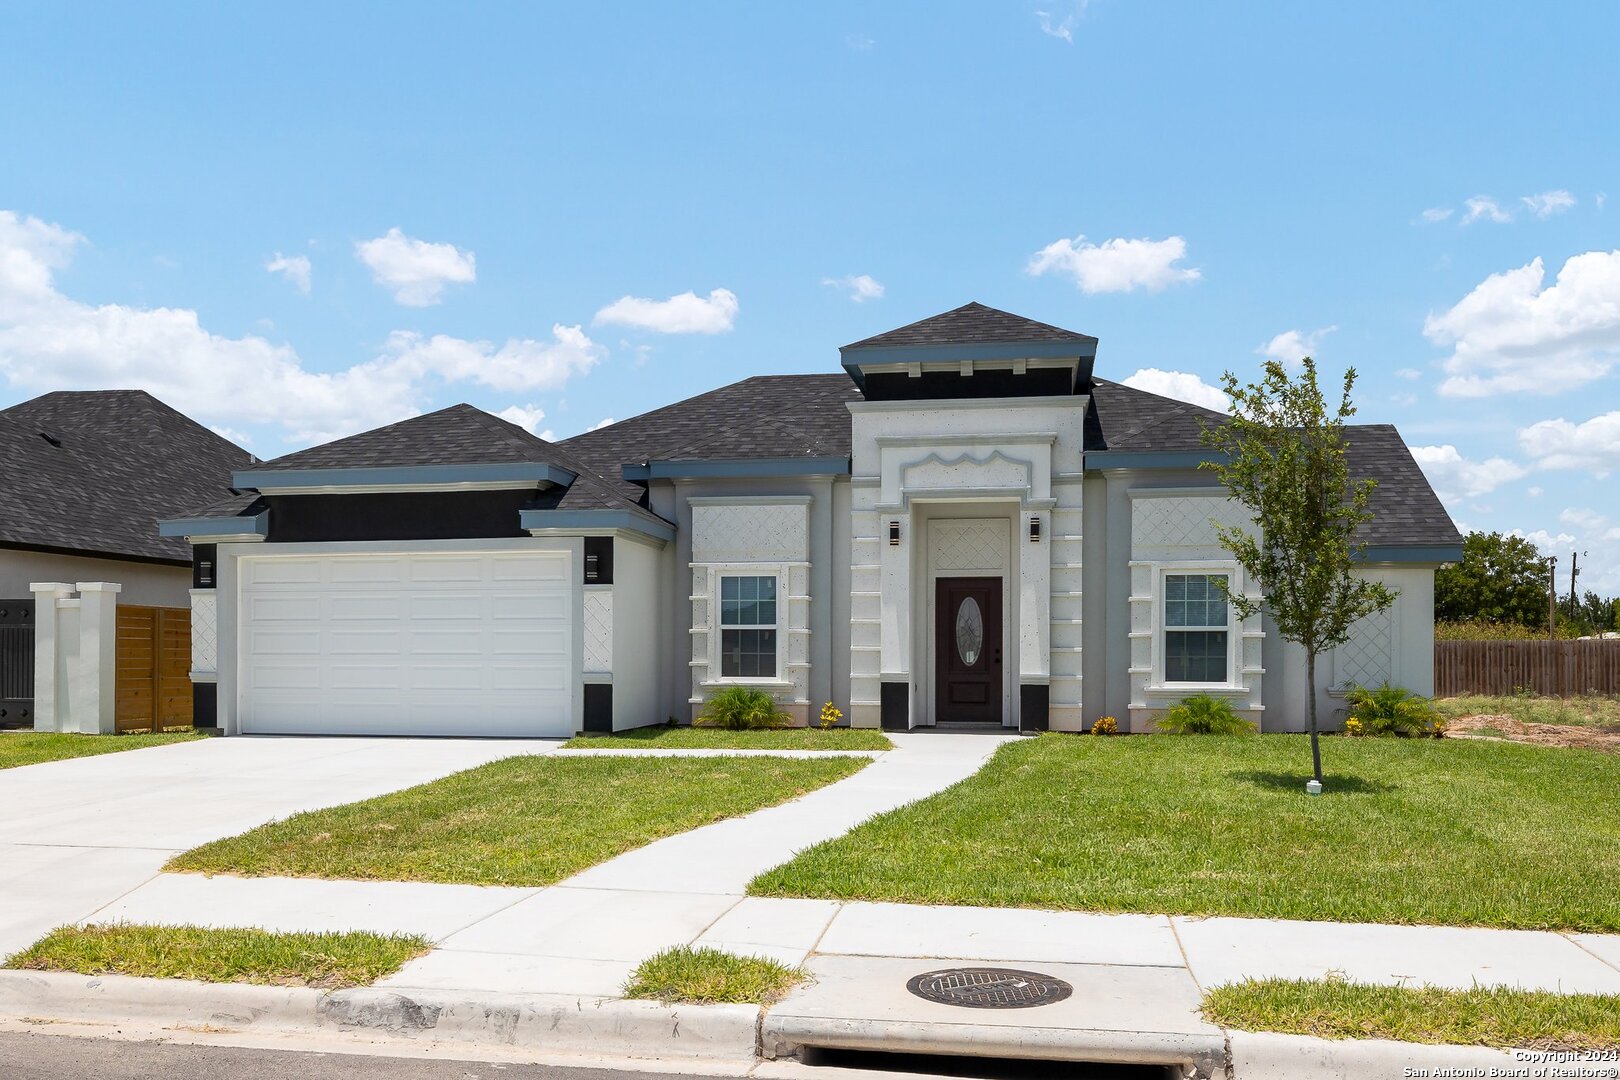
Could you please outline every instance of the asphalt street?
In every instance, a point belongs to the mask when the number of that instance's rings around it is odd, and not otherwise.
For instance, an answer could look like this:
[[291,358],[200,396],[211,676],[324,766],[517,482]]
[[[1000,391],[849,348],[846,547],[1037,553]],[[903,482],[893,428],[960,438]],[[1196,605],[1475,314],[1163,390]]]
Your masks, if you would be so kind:
[[68,1037],[41,1034],[0,1032],[0,1078],[7,1080],[683,1080],[675,1074],[591,1069],[523,1064],[394,1057]]

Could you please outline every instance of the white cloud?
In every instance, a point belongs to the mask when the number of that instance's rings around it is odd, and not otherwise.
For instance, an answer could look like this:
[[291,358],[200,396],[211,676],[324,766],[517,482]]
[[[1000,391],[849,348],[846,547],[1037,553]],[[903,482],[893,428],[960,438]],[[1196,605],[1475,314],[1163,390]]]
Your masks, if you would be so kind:
[[280,274],[306,295],[311,292],[311,260],[304,255],[285,256],[279,251],[263,265],[266,271]]
[[1035,11],[1042,33],[1057,38],[1071,44],[1073,43],[1073,31],[1078,20],[1079,11],[1084,9],[1086,3],[1082,0],[1077,10],[1066,14],[1060,17],[1049,11],[1039,10]]
[[1495,223],[1507,223],[1513,220],[1511,212],[1504,210],[1493,197],[1478,195],[1465,200],[1464,204],[1466,211],[1459,224],[1468,225],[1480,220],[1485,220]]
[[1558,549],[1577,542],[1577,538],[1570,534],[1561,532],[1554,534],[1544,529],[1526,531],[1516,527],[1507,531],[1507,535],[1514,536],[1529,540],[1543,553],[1551,553]]
[[1423,334],[1437,345],[1454,349],[1442,365],[1447,375],[1439,390],[1447,396],[1474,397],[1513,392],[1552,394],[1582,385],[1607,374],[1620,354],[1620,250],[1586,252],[1567,259],[1554,284],[1543,289],[1544,267],[1539,257],[1522,267],[1489,276],[1447,312],[1426,318]]
[[1138,288],[1159,291],[1172,284],[1193,282],[1202,278],[1200,269],[1175,266],[1186,256],[1186,242],[1178,235],[1161,240],[1112,238],[1099,245],[1087,242],[1081,234],[1072,240],[1066,238],[1055,241],[1031,257],[1026,271],[1037,276],[1051,272],[1071,276],[1082,292],[1090,294],[1134,291]]
[[870,51],[875,44],[874,39],[864,34],[854,33],[845,36],[846,46],[853,51],[860,52]]
[[1526,494],[1533,498],[1538,498],[1544,494],[1544,490],[1541,486],[1532,485],[1526,489]]
[[885,292],[885,286],[868,275],[849,275],[839,278],[823,278],[821,284],[835,287],[847,292],[851,300],[857,303],[870,299],[881,299]]
[[1421,379],[1423,374],[1420,370],[1412,368],[1400,368],[1395,373],[1399,378],[1411,381]]
[[593,319],[596,324],[625,325],[662,333],[689,333],[716,334],[732,330],[739,308],[737,296],[728,289],[716,288],[705,299],[690,291],[660,301],[629,296],[624,296],[598,311]]
[[473,381],[506,391],[554,387],[594,365],[601,351],[578,327],[554,327],[551,341],[513,340],[501,347],[442,336],[429,339],[406,333],[391,335],[379,356],[337,372],[308,371],[293,348],[255,335],[227,338],[204,329],[195,310],[84,303],[57,291],[53,272],[66,266],[82,237],[56,226],[0,210],[0,370],[11,387],[25,392],[114,386],[144,389],[198,420],[239,432],[243,425],[274,425],[300,443],[331,438],[418,414],[426,403],[429,381]]
[[252,440],[250,435],[241,431],[221,425],[209,425],[209,429],[218,435],[243,447],[249,447]]
[[574,375],[586,374],[601,358],[603,350],[585,334],[580,326],[553,325],[552,340],[510,339],[498,348],[489,341],[473,341],[442,335],[425,336],[411,331],[396,331],[388,337],[380,363],[388,364],[396,373],[415,379],[432,373],[445,381],[473,381],[503,392],[558,388]]
[[1230,411],[1230,402],[1225,393],[1193,373],[1147,368],[1138,371],[1122,381],[1124,385],[1150,393],[1183,401],[1218,411]]
[[1607,522],[1605,516],[1590,508],[1582,507],[1571,507],[1563,510],[1559,515],[1559,523],[1587,532],[1603,529]]
[[612,417],[606,417],[590,427],[587,431],[597,431],[612,425],[617,421]]
[[1620,411],[1613,411],[1580,423],[1574,423],[1562,418],[1540,421],[1521,430],[1518,436],[1521,447],[1537,466],[1544,468],[1584,470],[1601,479],[1620,469]]
[[1488,493],[1503,484],[1524,477],[1527,469],[1500,456],[1477,462],[1462,455],[1453,444],[1436,446],[1412,446],[1411,453],[1441,499],[1448,503],[1474,498]]
[[1524,197],[1520,199],[1535,217],[1544,219],[1558,213],[1566,211],[1576,205],[1576,198],[1567,190],[1558,189]]
[[1409,407],[1416,404],[1418,399],[1415,394],[1405,393],[1399,393],[1391,396],[1391,400],[1393,403],[1403,407]]
[[543,409],[533,404],[521,405],[513,405],[499,411],[495,415],[526,430],[532,434],[537,433],[537,428],[546,415]]
[[423,307],[440,303],[445,285],[453,283],[473,283],[476,279],[475,256],[473,252],[460,250],[452,244],[427,242],[407,236],[397,226],[382,236],[355,244],[357,256],[370,268],[377,283],[393,290],[396,302],[406,306]]
[[1258,355],[1277,360],[1290,367],[1298,367],[1304,357],[1315,355],[1323,338],[1336,330],[1337,326],[1328,326],[1307,333],[1296,330],[1289,330],[1278,334],[1255,350]]
[[1447,207],[1434,207],[1423,210],[1420,216],[1422,221],[1426,223],[1436,223],[1444,221],[1450,218],[1454,212],[1453,208]]

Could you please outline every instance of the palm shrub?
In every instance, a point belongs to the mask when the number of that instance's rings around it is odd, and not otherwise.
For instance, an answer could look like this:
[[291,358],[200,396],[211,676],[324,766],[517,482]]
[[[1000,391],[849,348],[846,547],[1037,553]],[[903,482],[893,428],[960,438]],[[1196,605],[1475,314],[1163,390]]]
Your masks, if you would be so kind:
[[754,730],[783,728],[789,725],[790,717],[778,709],[775,699],[766,691],[755,688],[736,686],[721,690],[708,701],[702,714],[694,720],[694,726],[735,730]]
[[1225,699],[1201,694],[1186,698],[1166,712],[1156,723],[1159,730],[1174,734],[1246,735],[1254,733],[1254,725],[1238,716],[1231,703]]
[[1377,688],[1353,687],[1345,694],[1350,709],[1346,728],[1354,733],[1372,736],[1387,735],[1414,737],[1433,733],[1442,717],[1430,700],[1402,687],[1391,686],[1387,681]]

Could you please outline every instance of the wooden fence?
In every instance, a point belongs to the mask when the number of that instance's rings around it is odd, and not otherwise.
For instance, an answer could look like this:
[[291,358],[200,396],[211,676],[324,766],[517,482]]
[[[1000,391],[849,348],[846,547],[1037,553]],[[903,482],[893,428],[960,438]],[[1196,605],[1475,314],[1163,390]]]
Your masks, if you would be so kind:
[[1470,694],[1507,695],[1524,689],[1540,695],[1565,697],[1591,693],[1620,696],[1620,640],[1511,640],[1503,641],[1436,641],[1434,651],[1435,695],[1440,697]]
[[118,732],[186,727],[192,724],[192,694],[189,676],[190,658],[190,610],[119,604],[117,608],[115,703],[115,725]]

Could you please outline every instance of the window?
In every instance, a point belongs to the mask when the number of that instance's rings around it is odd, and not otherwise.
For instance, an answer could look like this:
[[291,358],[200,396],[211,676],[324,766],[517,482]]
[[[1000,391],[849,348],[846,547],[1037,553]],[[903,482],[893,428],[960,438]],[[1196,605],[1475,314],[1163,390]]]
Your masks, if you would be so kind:
[[1218,574],[1169,574],[1164,577],[1164,678],[1167,683],[1226,683],[1229,678],[1228,649],[1228,605],[1219,585],[1227,576]]
[[722,678],[776,678],[778,673],[777,652],[776,575],[758,575],[754,576],[722,576],[720,599],[720,671]]

